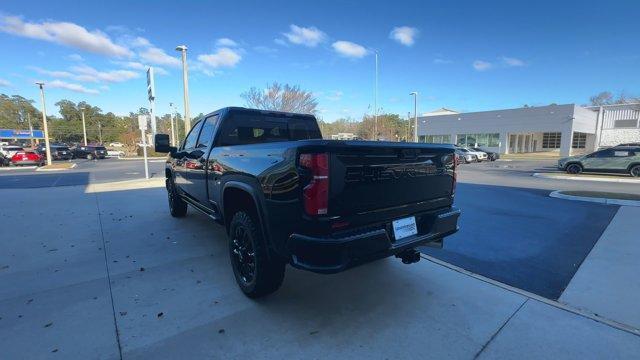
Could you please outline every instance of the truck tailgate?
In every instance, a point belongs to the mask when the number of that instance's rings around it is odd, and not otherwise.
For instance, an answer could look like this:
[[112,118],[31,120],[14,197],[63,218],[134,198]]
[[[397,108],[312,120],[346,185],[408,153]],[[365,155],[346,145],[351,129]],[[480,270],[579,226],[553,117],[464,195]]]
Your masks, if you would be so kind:
[[435,145],[355,141],[351,142],[347,141],[335,146],[331,146],[330,172],[329,214],[342,216],[362,214],[412,204],[423,204],[420,209],[429,209],[431,204],[442,203],[432,200],[451,199],[454,179],[454,149],[448,145]]

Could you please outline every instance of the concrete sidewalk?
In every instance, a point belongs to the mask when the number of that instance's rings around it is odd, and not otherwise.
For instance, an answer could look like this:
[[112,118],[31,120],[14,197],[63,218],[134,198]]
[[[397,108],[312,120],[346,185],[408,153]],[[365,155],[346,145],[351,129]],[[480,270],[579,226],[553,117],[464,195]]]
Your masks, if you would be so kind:
[[[164,188],[134,189],[86,193],[86,187],[78,187],[0,190],[5,205],[0,210],[0,228],[14,230],[0,241],[0,348],[5,358],[247,358],[453,358],[457,359],[490,358],[634,358],[640,351],[639,336],[428,261],[405,266],[396,259],[386,259],[335,275],[319,275],[288,268],[283,288],[272,296],[258,300],[246,299],[237,288],[229,263],[224,229],[192,210],[185,219],[173,219],[168,213]],[[38,226],[29,226],[25,221],[38,216]]]
[[640,312],[639,308],[640,292],[640,238],[638,231],[638,222],[640,218],[640,208],[623,206],[618,211],[614,218],[581,266],[571,282],[559,300],[572,306],[590,311],[604,317],[640,330]]

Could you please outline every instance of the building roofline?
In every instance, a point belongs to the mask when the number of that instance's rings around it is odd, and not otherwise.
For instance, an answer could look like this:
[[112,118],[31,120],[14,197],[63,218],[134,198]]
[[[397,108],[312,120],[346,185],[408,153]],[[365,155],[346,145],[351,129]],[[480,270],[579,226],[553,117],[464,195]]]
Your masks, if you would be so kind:
[[458,112],[455,114],[451,114],[433,115],[436,116],[449,116],[462,115],[475,114],[492,112],[501,111],[516,110],[533,109],[537,109],[549,107],[572,106],[579,106],[574,103],[569,103],[565,104],[553,104],[541,106],[535,106],[523,107],[511,108],[499,109],[479,111],[465,112]]

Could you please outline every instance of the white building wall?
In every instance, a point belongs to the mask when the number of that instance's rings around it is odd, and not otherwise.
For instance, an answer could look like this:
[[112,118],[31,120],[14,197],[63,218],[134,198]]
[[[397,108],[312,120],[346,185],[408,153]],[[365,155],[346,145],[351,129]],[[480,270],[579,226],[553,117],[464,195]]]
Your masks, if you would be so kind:
[[[597,114],[593,111],[581,108],[573,104],[557,105],[489,111],[422,117],[418,118],[418,135],[438,135],[451,134],[452,142],[456,142],[454,135],[463,134],[486,133],[500,133],[500,147],[491,149],[503,153],[508,151],[507,141],[510,134],[529,134],[547,132],[562,132],[562,154],[567,155],[570,151],[573,131],[577,131],[594,134],[596,129],[595,125]],[[542,149],[542,136],[533,138],[537,139],[536,149]]]
[[617,145],[623,143],[640,142],[640,129],[603,129],[600,138],[600,142],[599,147],[608,147]]

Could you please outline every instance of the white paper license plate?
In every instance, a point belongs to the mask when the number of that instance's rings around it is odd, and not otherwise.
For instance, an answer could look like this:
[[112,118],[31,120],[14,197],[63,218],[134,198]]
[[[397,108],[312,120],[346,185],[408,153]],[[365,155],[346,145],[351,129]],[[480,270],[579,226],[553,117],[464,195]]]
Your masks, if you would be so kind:
[[395,240],[399,240],[417,234],[417,228],[415,218],[414,216],[397,220],[392,222]]

